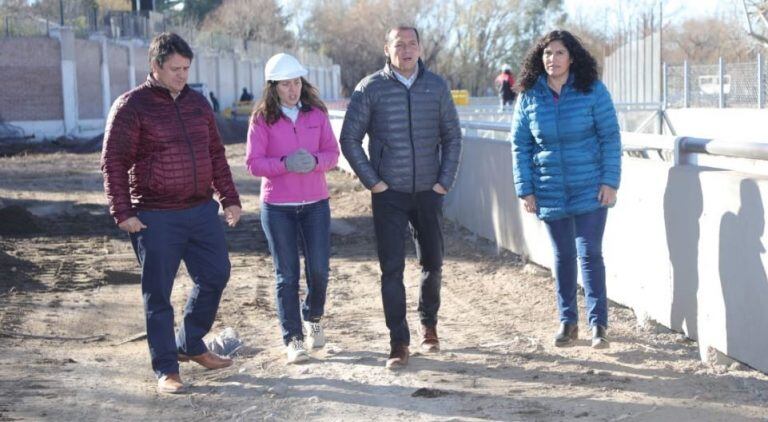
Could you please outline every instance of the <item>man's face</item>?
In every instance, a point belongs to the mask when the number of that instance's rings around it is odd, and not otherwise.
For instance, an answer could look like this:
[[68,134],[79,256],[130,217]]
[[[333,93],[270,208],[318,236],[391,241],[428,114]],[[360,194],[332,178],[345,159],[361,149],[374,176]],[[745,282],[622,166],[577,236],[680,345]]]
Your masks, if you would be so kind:
[[191,60],[175,53],[167,57],[162,66],[153,61],[151,64],[154,78],[171,91],[172,94],[177,94],[183,89],[187,82],[189,75]]
[[389,57],[391,64],[397,71],[405,76],[410,77],[415,70],[420,56],[421,50],[415,31],[411,29],[393,30],[390,32],[389,41],[385,46],[385,54]]

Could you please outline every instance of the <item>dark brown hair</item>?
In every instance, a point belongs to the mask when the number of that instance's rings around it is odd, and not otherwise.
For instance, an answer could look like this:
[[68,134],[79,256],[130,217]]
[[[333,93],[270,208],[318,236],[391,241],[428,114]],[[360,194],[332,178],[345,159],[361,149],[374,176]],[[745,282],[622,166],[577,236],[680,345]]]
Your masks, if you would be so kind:
[[[278,121],[283,114],[280,105],[280,101],[277,89],[278,81],[268,81],[265,85],[263,90],[261,99],[255,107],[251,117],[251,124],[259,118],[263,118],[268,125],[272,125]],[[313,86],[303,77],[301,77],[302,86],[300,96],[300,101],[302,105],[301,111],[308,111],[312,108],[317,108],[327,114],[327,108],[320,98],[317,89]]]
[[162,68],[165,61],[171,54],[177,54],[192,61],[194,55],[190,47],[186,41],[177,34],[170,32],[164,32],[155,37],[151,42],[148,51],[149,63],[155,62]]
[[388,44],[392,41],[393,37],[391,33],[406,30],[410,30],[414,31],[417,41],[420,45],[420,38],[418,30],[415,27],[406,25],[401,25],[390,28],[385,35],[385,43]]

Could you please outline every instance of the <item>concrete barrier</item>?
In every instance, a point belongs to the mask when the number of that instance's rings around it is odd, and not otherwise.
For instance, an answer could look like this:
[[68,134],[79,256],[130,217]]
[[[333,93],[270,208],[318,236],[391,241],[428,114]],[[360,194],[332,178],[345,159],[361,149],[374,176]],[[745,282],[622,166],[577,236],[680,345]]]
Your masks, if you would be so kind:
[[[685,164],[677,165],[672,161],[624,156],[623,161],[622,184],[617,205],[609,212],[604,244],[609,299],[633,309],[641,323],[651,319],[698,341],[703,360],[711,347],[762,372],[768,372],[768,338],[765,334],[768,323],[768,261],[764,236],[766,216],[764,198],[768,198],[768,177],[734,171]],[[543,223],[523,211],[514,189],[510,143],[504,141],[474,138],[465,141],[462,161],[456,183],[446,199],[445,215],[481,236],[548,268],[552,262],[552,249]],[[653,138],[666,149],[673,150],[673,138],[644,135]],[[340,132],[342,113],[335,113],[332,125],[337,136]],[[629,144],[636,145],[636,134],[623,133]],[[350,167],[342,157],[338,166],[350,172]]]

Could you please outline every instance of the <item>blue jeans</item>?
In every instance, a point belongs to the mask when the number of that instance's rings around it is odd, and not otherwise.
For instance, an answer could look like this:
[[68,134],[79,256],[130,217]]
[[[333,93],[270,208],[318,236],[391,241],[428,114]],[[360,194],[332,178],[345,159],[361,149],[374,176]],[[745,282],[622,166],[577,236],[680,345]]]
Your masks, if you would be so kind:
[[[208,351],[202,339],[212,326],[222,294],[230,275],[230,264],[222,224],[218,216],[219,204],[212,200],[204,204],[183,210],[138,211],[138,218],[148,227],[130,235],[131,241],[142,271],[141,282],[150,355],[153,369],[158,377],[166,374],[179,372],[177,354],[199,355]],[[174,312],[171,302],[171,294],[176,274],[182,259],[194,284],[185,306],[182,323],[174,337]]]
[[607,207],[587,213],[546,222],[554,250],[557,300],[561,323],[578,323],[577,292],[577,274],[576,261],[578,256],[580,263],[585,294],[589,325],[607,327],[607,301],[604,263],[602,253],[602,241],[607,215]]
[[390,345],[410,344],[410,334],[406,317],[406,299],[403,275],[405,264],[405,236],[409,226],[416,245],[417,256],[422,267],[418,310],[421,323],[428,326],[436,326],[440,304],[440,295],[444,249],[444,243],[442,233],[442,208],[444,196],[431,190],[412,194],[388,190],[372,195],[372,207],[378,255],[381,271],[381,290],[386,324],[390,332]]
[[[287,345],[293,337],[303,339],[302,320],[317,322],[323,316],[329,272],[330,244],[330,202],[326,199],[321,201],[299,206],[274,205],[261,202],[261,223],[266,236],[274,264],[276,280],[277,309],[284,343]],[[305,275],[307,286],[307,293],[301,307],[299,301],[300,260],[299,253],[300,247],[303,252],[305,263]]]

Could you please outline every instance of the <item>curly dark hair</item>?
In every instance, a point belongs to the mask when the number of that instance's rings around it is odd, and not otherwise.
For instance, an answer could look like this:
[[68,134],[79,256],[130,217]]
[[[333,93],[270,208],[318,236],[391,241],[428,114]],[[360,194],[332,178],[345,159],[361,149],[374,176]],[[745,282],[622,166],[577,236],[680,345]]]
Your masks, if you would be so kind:
[[534,86],[540,75],[545,74],[543,59],[543,51],[552,41],[559,41],[563,43],[573,61],[569,69],[575,75],[574,88],[582,92],[589,92],[593,84],[598,78],[597,63],[593,56],[584,48],[579,38],[564,30],[554,30],[543,37],[527,52],[523,62],[519,83],[522,92]]
[[[260,117],[263,117],[268,125],[273,125],[283,114],[280,107],[280,101],[277,89],[278,81],[268,81],[265,85],[263,90],[261,99],[255,107],[251,116],[251,123]],[[300,101],[302,105],[301,111],[307,111],[312,108],[316,108],[321,110],[327,114],[327,108],[324,103],[320,100],[318,90],[313,86],[303,77],[301,77],[302,86],[300,96]]]

